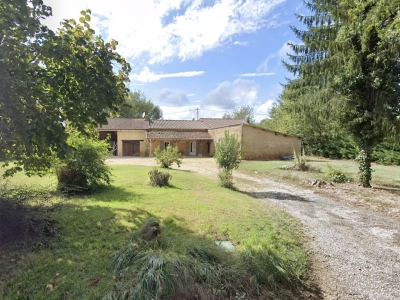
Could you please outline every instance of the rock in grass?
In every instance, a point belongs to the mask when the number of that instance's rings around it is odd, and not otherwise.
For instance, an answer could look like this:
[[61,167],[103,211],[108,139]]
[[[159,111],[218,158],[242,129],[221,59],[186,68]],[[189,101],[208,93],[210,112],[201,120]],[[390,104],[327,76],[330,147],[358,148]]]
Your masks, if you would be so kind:
[[139,236],[143,239],[147,241],[150,241],[157,237],[161,232],[159,222],[154,220],[148,219],[144,225],[143,226],[139,233]]

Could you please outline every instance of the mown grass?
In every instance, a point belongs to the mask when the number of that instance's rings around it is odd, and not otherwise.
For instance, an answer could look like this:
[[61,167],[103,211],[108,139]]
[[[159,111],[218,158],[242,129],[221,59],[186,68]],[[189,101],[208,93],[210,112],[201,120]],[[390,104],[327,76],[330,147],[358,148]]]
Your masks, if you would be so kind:
[[[28,246],[19,240],[13,245],[4,245],[0,247],[0,299],[100,299],[110,292],[125,284],[119,274],[114,272],[111,262],[111,253],[125,249],[131,242],[132,237],[148,218],[160,220],[162,230],[162,246],[156,249],[150,248],[146,250],[161,253],[168,248],[168,256],[187,255],[189,249],[201,247],[222,255],[222,265],[227,265],[241,253],[246,253],[255,259],[252,264],[249,259],[249,267],[260,271],[259,282],[263,288],[264,266],[260,262],[267,257],[277,257],[279,268],[284,267],[292,281],[275,290],[271,289],[271,295],[280,295],[284,298],[299,297],[293,286],[296,280],[304,278],[307,272],[307,259],[301,239],[298,223],[289,218],[279,210],[241,193],[219,187],[218,182],[186,171],[169,170],[173,177],[170,187],[156,188],[149,186],[148,172],[152,167],[119,165],[113,167],[114,181],[113,186],[92,195],[55,199],[50,212],[60,236],[41,243]],[[45,184],[54,183],[54,177],[36,178],[27,179],[21,173],[10,180],[15,184],[23,183]],[[233,253],[219,252],[215,245],[215,240],[230,240],[236,247],[237,251]],[[218,298],[217,293],[222,293],[226,287],[212,290],[214,296]],[[270,289],[271,285],[265,285]]]

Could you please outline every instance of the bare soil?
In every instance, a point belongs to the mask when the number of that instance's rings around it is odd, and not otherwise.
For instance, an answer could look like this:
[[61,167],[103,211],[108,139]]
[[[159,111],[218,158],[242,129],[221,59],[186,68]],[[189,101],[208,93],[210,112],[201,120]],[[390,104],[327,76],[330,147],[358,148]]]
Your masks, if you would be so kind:
[[[376,211],[375,207],[369,203],[363,202],[358,193],[351,193],[349,187],[345,185],[328,186],[321,191],[310,186],[302,186],[275,181],[262,174],[256,173],[252,175],[234,172],[235,186],[241,191],[249,194],[265,202],[273,203],[301,222],[303,226],[303,231],[308,241],[312,263],[311,281],[320,289],[319,299],[376,299],[389,300],[400,299],[400,229],[399,214],[397,209]],[[217,179],[217,170],[214,160],[207,158],[184,158],[181,169],[203,174],[211,178]],[[115,164],[156,165],[153,158],[127,158],[112,158],[107,162]],[[379,192],[375,194],[377,199],[385,197],[385,190]],[[316,296],[309,294],[310,298]]]

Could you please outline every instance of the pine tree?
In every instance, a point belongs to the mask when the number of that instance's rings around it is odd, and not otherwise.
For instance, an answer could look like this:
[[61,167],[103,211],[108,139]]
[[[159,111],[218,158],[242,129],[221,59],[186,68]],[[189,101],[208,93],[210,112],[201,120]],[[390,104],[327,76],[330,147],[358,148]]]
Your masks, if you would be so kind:
[[309,16],[297,15],[298,19],[306,26],[306,30],[291,27],[297,37],[302,41],[301,45],[290,44],[294,54],[288,56],[292,63],[284,62],[288,70],[298,76],[295,80],[289,81],[285,87],[298,97],[297,108],[312,118],[318,118],[322,115],[328,122],[333,119],[338,119],[344,130],[352,136],[360,151],[359,168],[359,183],[365,187],[370,187],[371,173],[370,155],[373,148],[387,136],[399,137],[400,123],[400,44],[398,38],[400,34],[400,0],[367,0],[363,1],[341,0],[334,1],[324,0],[312,0],[306,5],[313,14]]

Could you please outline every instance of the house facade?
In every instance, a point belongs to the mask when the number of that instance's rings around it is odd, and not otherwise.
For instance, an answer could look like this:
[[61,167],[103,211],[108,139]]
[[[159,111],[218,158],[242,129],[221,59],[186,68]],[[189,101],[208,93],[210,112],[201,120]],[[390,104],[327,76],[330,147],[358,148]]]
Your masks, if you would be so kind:
[[169,145],[178,147],[180,153],[184,156],[193,156],[202,157],[215,155],[215,144],[223,138],[226,131],[235,135],[241,143],[243,151],[242,159],[253,160],[260,160],[279,159],[281,155],[293,154],[293,147],[299,154],[301,149],[301,137],[293,135],[288,135],[276,132],[249,124],[244,119],[220,119],[202,118],[198,120],[150,120],[145,118],[141,119],[110,118],[107,125],[104,125],[97,128],[101,139],[105,139],[109,138],[110,146],[113,146],[116,150],[114,154],[120,156],[153,156],[155,148],[159,147],[162,151]]

